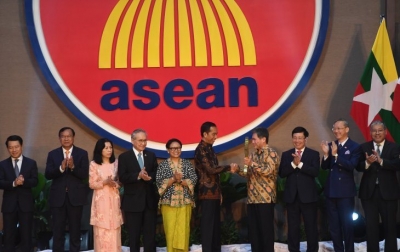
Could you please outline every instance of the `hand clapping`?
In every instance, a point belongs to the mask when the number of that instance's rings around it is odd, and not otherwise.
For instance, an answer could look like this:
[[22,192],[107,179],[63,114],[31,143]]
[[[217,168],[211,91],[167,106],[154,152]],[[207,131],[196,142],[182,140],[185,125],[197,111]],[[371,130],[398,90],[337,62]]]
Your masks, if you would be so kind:
[[116,187],[117,185],[115,181],[113,180],[111,175],[107,177],[108,178],[103,181],[103,185],[107,185],[111,187]]
[[294,165],[298,166],[300,163],[301,157],[300,155],[296,153],[292,153],[293,161]]
[[14,182],[16,186],[23,185],[24,181],[24,179],[23,175],[19,175],[15,180]]
[[144,166],[143,168],[139,174],[139,177],[144,180],[147,181],[151,180],[151,176],[148,176],[147,172],[146,171]]
[[176,182],[180,183],[182,179],[183,175],[183,174],[177,171],[175,171],[173,177]]

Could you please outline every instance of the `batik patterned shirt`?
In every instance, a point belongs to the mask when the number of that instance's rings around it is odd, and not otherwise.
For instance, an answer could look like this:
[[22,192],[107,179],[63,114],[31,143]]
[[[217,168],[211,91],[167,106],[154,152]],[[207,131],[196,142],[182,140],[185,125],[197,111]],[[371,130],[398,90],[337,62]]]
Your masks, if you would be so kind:
[[[194,187],[197,181],[197,177],[194,169],[192,164],[188,160],[184,159],[180,159],[178,167],[174,167],[170,159],[168,159],[161,162],[158,167],[156,177],[156,184],[160,195],[159,206],[164,204],[168,205],[172,207],[180,207],[191,204],[189,205],[195,206],[194,199]],[[183,174],[182,179],[186,182],[187,186],[182,186],[184,185],[178,183],[174,183],[168,187],[168,180],[172,178],[175,171]]]
[[249,166],[247,170],[247,174],[243,174],[243,168],[241,168],[239,174],[243,176],[247,177],[248,198],[247,201],[248,204],[269,203],[276,203],[276,185],[280,160],[279,156],[275,150],[265,145],[261,150],[251,153],[249,157],[252,161],[252,162],[258,164]]
[[212,147],[212,145],[207,143],[202,140],[197,147],[195,151],[195,156],[194,158],[196,171],[198,176],[199,184],[198,188],[200,200],[207,199],[221,199],[221,194],[220,182],[219,173],[230,170],[230,165],[223,166],[219,166],[217,156]]

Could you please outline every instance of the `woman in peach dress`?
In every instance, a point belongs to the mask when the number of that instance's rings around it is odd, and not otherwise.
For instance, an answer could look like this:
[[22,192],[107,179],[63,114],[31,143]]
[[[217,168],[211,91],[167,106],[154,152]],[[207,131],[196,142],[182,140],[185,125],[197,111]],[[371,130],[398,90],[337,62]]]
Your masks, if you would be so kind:
[[94,251],[99,252],[121,252],[121,226],[123,222],[120,206],[119,184],[116,177],[117,171],[117,160],[115,159],[112,142],[105,138],[101,138],[96,144],[94,151],[93,160],[90,164],[89,177],[89,187],[94,190],[92,202],[90,224],[93,225],[94,239]]

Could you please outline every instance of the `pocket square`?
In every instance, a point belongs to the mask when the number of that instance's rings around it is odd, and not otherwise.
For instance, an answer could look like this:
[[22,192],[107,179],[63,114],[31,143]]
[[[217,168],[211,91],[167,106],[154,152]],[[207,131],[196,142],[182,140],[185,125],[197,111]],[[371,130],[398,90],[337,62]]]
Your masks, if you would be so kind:
[[350,151],[348,149],[345,153],[345,155],[351,154],[350,153]]

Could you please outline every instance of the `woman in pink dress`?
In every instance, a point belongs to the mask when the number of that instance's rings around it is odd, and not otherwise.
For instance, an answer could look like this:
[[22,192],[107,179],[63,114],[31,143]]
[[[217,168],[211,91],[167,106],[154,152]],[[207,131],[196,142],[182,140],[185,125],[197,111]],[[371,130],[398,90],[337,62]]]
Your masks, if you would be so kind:
[[123,222],[120,206],[119,184],[116,177],[117,171],[117,160],[115,159],[112,142],[105,138],[101,138],[96,144],[94,151],[93,160],[90,164],[89,177],[89,187],[94,190],[92,202],[90,224],[93,225],[94,239],[94,251],[99,252],[121,252],[121,226]]

